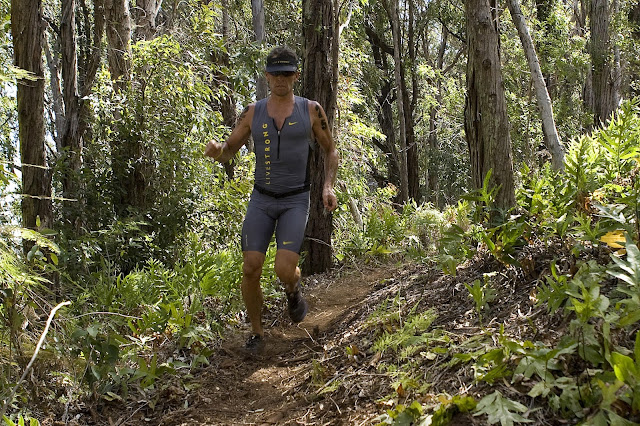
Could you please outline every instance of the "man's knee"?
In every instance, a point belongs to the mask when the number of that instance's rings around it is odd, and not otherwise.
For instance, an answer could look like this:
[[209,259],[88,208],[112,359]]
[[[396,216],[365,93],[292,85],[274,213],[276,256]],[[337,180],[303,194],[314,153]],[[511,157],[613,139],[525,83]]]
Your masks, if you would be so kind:
[[276,274],[280,280],[285,283],[291,283],[296,282],[299,278],[300,273],[297,266],[298,258],[293,258],[292,256],[278,257],[277,255],[274,269]]
[[245,253],[243,257],[243,275],[250,279],[259,279],[261,274],[264,261],[264,257],[261,253],[257,254],[249,254]]

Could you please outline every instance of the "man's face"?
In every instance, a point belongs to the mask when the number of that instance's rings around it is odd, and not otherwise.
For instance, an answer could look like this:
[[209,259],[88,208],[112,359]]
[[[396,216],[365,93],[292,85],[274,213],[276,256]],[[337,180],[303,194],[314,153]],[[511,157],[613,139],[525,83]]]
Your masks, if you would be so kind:
[[288,94],[293,91],[294,84],[298,80],[299,76],[299,72],[295,71],[276,71],[274,72],[265,72],[265,75],[272,93],[279,96],[284,96]]

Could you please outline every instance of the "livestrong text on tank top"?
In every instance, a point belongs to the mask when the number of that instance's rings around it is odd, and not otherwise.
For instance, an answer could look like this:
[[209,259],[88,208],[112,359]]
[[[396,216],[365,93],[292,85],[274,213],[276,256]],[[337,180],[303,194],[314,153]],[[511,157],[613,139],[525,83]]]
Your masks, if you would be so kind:
[[252,124],[252,135],[254,143],[256,160],[255,175],[255,182],[256,186],[277,194],[282,194],[302,188],[309,185],[309,162],[312,139],[311,125],[308,108],[308,99],[296,96],[293,112],[284,122],[281,129],[277,128],[273,119],[267,112],[267,98],[256,102]]

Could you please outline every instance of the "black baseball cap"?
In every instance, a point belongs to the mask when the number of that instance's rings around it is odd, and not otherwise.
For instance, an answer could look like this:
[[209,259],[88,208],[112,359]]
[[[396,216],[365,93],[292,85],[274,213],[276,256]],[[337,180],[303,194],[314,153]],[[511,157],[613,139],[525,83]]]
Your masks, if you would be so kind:
[[265,70],[268,72],[286,71],[290,71],[294,72],[297,71],[298,61],[296,53],[291,49],[285,46],[273,48],[267,57]]

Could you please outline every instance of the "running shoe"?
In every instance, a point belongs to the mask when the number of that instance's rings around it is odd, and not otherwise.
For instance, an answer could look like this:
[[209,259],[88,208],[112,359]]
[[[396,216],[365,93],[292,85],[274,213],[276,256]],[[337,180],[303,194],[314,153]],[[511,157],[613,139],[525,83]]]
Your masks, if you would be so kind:
[[245,349],[248,353],[253,354],[258,354],[262,353],[265,347],[265,338],[258,334],[252,334],[247,341],[245,345]]
[[299,286],[296,291],[292,293],[287,293],[288,309],[289,315],[291,319],[294,323],[298,323],[302,321],[305,317],[308,311],[308,305],[302,294]]

